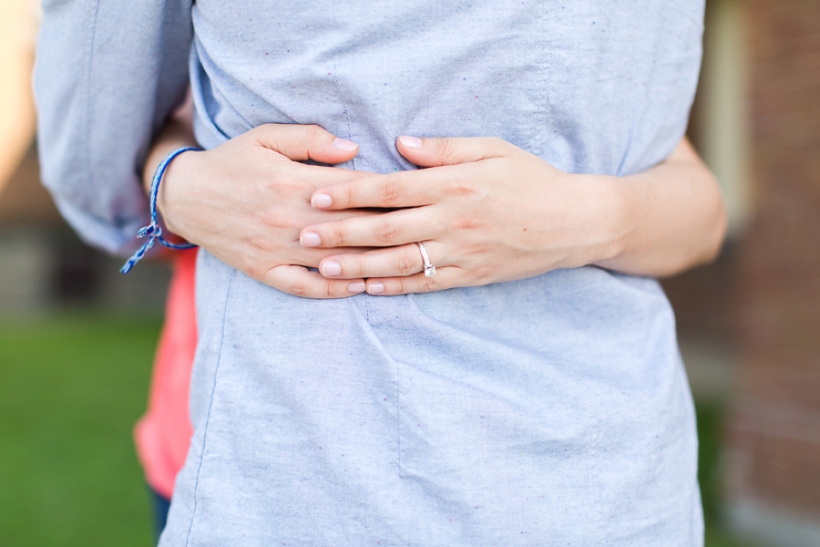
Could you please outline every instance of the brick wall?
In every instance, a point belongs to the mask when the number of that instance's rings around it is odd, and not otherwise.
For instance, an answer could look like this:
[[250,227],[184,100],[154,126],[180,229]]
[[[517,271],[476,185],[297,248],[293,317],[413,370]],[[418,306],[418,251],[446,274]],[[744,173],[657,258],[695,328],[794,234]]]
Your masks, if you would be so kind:
[[750,29],[752,152],[755,213],[738,251],[736,306],[741,357],[738,373],[738,388],[728,429],[727,469],[729,473],[728,494],[736,502],[755,500],[820,523],[820,0],[747,0],[746,7]]

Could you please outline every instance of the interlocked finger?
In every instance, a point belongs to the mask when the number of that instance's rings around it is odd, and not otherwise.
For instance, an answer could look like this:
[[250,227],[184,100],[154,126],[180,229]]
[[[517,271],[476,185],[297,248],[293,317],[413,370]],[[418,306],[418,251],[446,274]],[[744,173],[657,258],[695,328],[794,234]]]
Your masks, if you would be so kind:
[[341,247],[392,247],[435,238],[441,231],[441,227],[436,226],[435,216],[431,211],[431,206],[412,209],[405,209],[369,216],[359,216],[338,221],[313,225],[302,230],[299,241],[306,247],[336,248]]
[[297,163],[293,163],[288,166],[300,180],[311,184],[316,188],[327,185],[329,182],[334,184],[349,183],[374,177],[372,173],[334,167],[330,167]]
[[401,208],[427,205],[440,201],[443,196],[448,195],[449,189],[462,183],[465,179],[464,170],[448,166],[435,169],[401,171],[385,175],[377,175],[325,186],[312,195],[311,202],[315,207],[325,209],[340,209],[373,207],[380,208]]
[[294,161],[314,160],[320,162],[335,164],[347,161],[356,155],[359,145],[346,139],[339,138],[317,125],[281,124],[263,124],[246,133],[243,138],[249,139],[253,138],[261,145]]
[[[411,243],[404,245],[371,251],[359,254],[351,254],[335,255],[324,259],[320,262],[319,270],[325,277],[342,279],[384,277],[403,277],[423,272],[424,268],[424,262],[417,243]],[[444,263],[444,258],[440,244],[434,241],[425,241],[424,245],[432,264],[440,266]]]
[[306,267],[293,265],[281,265],[270,269],[263,277],[261,281],[270,286],[295,296],[318,299],[341,298],[348,297],[358,293],[364,292],[365,286],[364,279],[327,279],[317,272],[310,271]]
[[437,268],[436,275],[427,277],[423,272],[404,277],[371,278],[366,280],[367,292],[372,295],[387,296],[416,293],[422,293],[438,291],[461,286],[465,286],[465,277],[464,272],[461,268],[450,266]]

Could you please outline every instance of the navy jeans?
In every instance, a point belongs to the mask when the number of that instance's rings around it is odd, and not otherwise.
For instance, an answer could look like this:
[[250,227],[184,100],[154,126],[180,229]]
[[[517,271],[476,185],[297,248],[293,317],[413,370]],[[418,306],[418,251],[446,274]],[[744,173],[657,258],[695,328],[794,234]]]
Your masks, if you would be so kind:
[[153,530],[155,543],[158,544],[160,536],[165,527],[170,505],[170,500],[161,495],[149,486],[149,489],[151,500],[153,519]]

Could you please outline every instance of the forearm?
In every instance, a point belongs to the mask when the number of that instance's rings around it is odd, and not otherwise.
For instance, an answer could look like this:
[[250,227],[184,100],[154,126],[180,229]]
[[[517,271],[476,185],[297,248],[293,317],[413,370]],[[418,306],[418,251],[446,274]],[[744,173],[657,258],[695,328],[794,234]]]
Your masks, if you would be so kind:
[[605,268],[631,274],[661,277],[674,275],[692,267],[712,261],[718,254],[726,232],[726,216],[724,204],[715,178],[702,162],[688,141],[684,138],[669,158],[655,167],[636,175],[610,179],[618,213],[611,255],[594,263]]

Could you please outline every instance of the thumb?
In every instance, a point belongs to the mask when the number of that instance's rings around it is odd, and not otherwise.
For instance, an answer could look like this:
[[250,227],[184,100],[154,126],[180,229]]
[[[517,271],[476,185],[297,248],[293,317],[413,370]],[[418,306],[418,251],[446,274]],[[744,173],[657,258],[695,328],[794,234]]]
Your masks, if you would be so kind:
[[397,139],[396,144],[398,151],[413,164],[423,167],[434,167],[479,161],[505,155],[509,152],[510,144],[498,138],[492,137],[462,138],[427,138],[421,139],[409,136],[402,136]]
[[346,139],[337,137],[319,126],[315,125],[281,124],[264,124],[254,129],[256,140],[260,145],[279,153],[294,161],[302,161],[311,160],[322,163],[333,164],[343,163],[350,160],[358,154],[358,144]]

